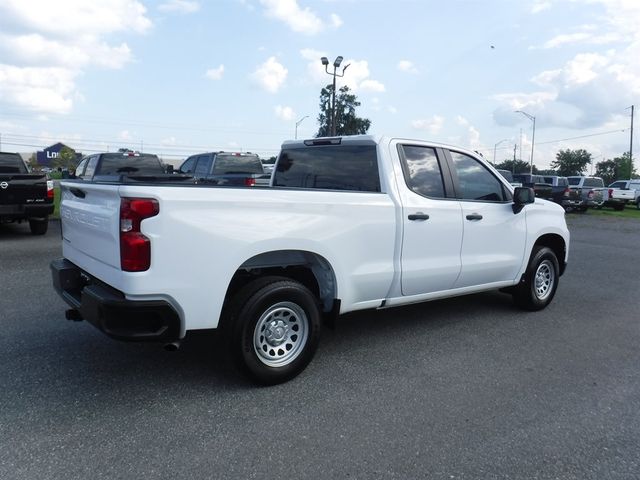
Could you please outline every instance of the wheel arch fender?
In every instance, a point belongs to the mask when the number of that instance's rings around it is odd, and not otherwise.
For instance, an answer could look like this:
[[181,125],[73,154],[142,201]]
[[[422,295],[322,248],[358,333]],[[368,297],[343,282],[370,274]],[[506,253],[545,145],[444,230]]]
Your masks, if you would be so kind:
[[537,238],[533,246],[544,246],[550,248],[554,253],[558,261],[560,271],[559,271],[560,277],[564,272],[566,268],[567,243],[563,237],[563,236],[557,233],[545,233]]
[[330,262],[323,256],[315,252],[304,250],[283,249],[263,252],[255,255],[243,262],[236,270],[228,286],[225,296],[225,304],[247,283],[261,277],[276,275],[296,280],[304,285],[317,296],[322,311],[330,312],[336,308],[338,292],[338,283],[337,276]]

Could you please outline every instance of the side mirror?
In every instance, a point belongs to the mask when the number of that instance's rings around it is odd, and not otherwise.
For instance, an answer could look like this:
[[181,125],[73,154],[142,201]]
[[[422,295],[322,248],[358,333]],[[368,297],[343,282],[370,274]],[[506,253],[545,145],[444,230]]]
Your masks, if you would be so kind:
[[173,174],[174,172],[174,170],[173,165],[169,164],[168,163],[165,167],[165,172],[168,174]]
[[513,194],[513,204],[512,206],[514,214],[518,213],[523,209],[525,205],[529,204],[534,203],[535,199],[535,193],[533,188],[525,187],[516,187]]

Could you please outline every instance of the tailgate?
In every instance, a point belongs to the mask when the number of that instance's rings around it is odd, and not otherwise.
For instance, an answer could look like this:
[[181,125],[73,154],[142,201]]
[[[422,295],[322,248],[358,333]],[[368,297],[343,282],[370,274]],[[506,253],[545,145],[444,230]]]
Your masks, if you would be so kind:
[[0,181],[2,185],[0,189],[0,204],[4,205],[19,204],[23,205],[28,204],[44,203],[47,198],[47,182],[46,175],[16,174],[1,174]]
[[76,263],[85,256],[112,267],[120,269],[119,224],[119,216],[120,204],[119,187],[115,185],[101,185],[82,182],[62,182],[61,187],[61,200],[60,213],[62,225],[63,246],[65,256]]

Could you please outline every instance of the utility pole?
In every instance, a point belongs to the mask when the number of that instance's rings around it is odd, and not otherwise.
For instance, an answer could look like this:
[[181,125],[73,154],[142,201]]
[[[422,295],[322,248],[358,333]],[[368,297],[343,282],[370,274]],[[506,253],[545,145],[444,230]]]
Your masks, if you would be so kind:
[[632,175],[633,169],[633,133],[634,111],[634,105],[631,105],[630,110],[631,108],[631,116],[630,137],[630,151],[629,149],[630,159],[629,174],[629,178],[630,180]]
[[533,124],[532,131],[531,157],[530,160],[530,174],[532,174],[533,164],[534,153],[535,137],[535,133],[536,117],[525,112],[520,110],[519,110],[514,113],[521,113],[531,120]]
[[517,148],[517,144],[514,144],[513,158],[512,169],[512,174],[515,174],[516,153]]

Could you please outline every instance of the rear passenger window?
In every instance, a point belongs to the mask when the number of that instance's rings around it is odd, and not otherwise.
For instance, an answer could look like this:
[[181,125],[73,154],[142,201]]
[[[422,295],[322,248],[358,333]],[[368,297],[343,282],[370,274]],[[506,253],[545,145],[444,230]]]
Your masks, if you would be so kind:
[[89,158],[88,165],[87,163],[86,169],[83,174],[84,177],[93,177],[99,157],[98,155]]
[[187,159],[180,168],[180,172],[183,173],[193,173],[197,157],[195,156]]
[[502,183],[486,168],[477,160],[467,155],[457,152],[451,151],[450,153],[454,164],[458,179],[459,190],[458,194],[459,198],[466,200],[495,201],[506,201],[507,199]]
[[212,159],[210,155],[202,155],[198,157],[198,159],[194,173],[197,175],[208,175],[211,168]]
[[407,186],[416,193],[423,196],[435,198],[445,198],[444,184],[441,170],[435,150],[429,147],[402,145],[399,147],[403,161],[402,165]]
[[272,185],[281,187],[354,191],[375,192],[380,192],[380,183],[376,147],[372,145],[346,145],[342,146],[310,146],[299,148],[283,149],[277,162]]

